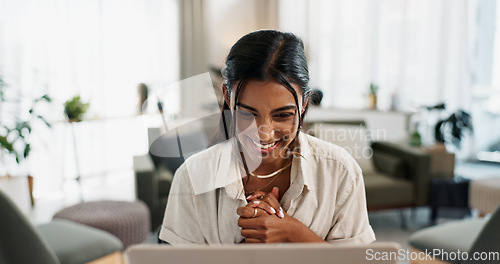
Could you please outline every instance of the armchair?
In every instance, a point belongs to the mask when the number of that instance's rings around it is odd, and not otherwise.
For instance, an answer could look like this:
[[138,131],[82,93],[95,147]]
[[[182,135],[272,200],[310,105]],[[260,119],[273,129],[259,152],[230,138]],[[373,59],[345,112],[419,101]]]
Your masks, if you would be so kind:
[[150,212],[151,218],[150,217],[151,222],[150,226],[152,231],[156,230],[161,224],[169,193],[171,184],[173,179],[173,173],[163,165],[159,163],[155,166],[151,157],[148,153],[147,155],[138,156],[134,156],[133,160],[135,176],[136,197],[147,205]]
[[[432,252],[439,251],[442,256],[435,256],[447,261],[454,263],[499,263],[499,257],[500,239],[498,239],[498,233],[500,233],[500,207],[498,207],[489,218],[469,219],[450,222],[422,229],[412,234],[409,239],[409,243],[413,251],[418,253],[423,251]],[[452,256],[458,252],[464,252],[468,253],[469,259],[461,262],[456,258],[448,257],[443,259],[444,256]],[[475,254],[484,258],[484,259],[474,261]],[[428,263],[430,262],[416,260],[411,263]],[[436,260],[436,263],[443,263]],[[484,257],[486,253],[487,258]]]
[[[371,143],[373,151],[373,156],[372,160],[378,173],[369,174],[365,175],[365,184],[367,188],[367,197],[368,209],[371,210],[412,206],[424,206],[428,205],[428,201],[430,182],[429,174],[430,168],[430,155],[421,150],[403,145],[383,141]],[[393,187],[400,191],[396,193],[390,192]]]
[[366,134],[364,120],[350,120],[348,121],[318,122],[306,124],[308,133],[347,149],[356,160],[363,171],[365,185],[368,210],[411,207],[428,205],[430,158],[428,154],[418,149],[407,146],[381,141],[369,143],[370,136]]
[[121,253],[118,252],[124,247],[119,239],[108,233],[94,228],[67,221],[57,220],[35,227],[29,221],[20,211],[12,201],[0,190],[0,263],[33,263],[56,264],[75,264],[91,262],[96,264],[102,261],[112,261],[117,259],[121,260]]
[[209,147],[213,142],[212,137],[215,133],[215,129],[219,128],[219,115],[212,115],[195,120],[171,130],[165,131],[161,128],[148,128],[149,154],[134,157],[134,165],[136,189],[136,194],[137,198],[145,202],[149,209],[151,214],[151,227],[152,231],[156,230],[162,223],[164,214],[173,177],[178,167],[183,163],[185,159],[194,154]]

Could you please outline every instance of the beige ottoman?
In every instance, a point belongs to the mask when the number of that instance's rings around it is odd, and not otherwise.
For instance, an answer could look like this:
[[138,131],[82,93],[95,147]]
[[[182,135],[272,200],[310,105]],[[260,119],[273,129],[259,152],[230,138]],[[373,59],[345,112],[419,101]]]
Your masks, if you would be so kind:
[[470,207],[478,210],[481,216],[488,213],[492,213],[500,204],[500,177],[495,178],[491,178],[471,181],[470,185],[469,194],[469,203]]
[[143,202],[139,201],[134,202],[116,201],[98,201],[94,202],[86,202],[65,208],[56,213],[53,218],[64,219],[94,227],[108,232],[116,236],[122,241],[124,248],[130,245],[135,244],[142,243],[148,236],[150,228],[150,215],[149,210]]

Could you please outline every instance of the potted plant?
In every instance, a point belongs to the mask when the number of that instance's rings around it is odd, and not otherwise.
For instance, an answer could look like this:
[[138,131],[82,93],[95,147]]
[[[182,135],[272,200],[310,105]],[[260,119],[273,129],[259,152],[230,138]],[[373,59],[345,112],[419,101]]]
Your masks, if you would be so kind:
[[435,138],[437,142],[446,143],[450,143],[457,149],[461,149],[461,142],[466,132],[473,133],[472,119],[470,115],[466,112],[460,109],[455,112],[445,119],[441,120],[436,124],[435,129]]
[[[73,143],[75,150],[75,161],[77,173],[76,180],[81,187],[81,178],[79,164],[76,135],[75,129],[73,125],[74,123],[82,121],[84,115],[87,111],[89,107],[90,103],[83,103],[79,95],[74,97],[70,100],[66,101],[64,104],[64,111],[67,118],[70,124],[72,133]],[[80,200],[83,201],[83,196],[80,191]]]
[[[51,127],[50,123],[39,113],[37,111],[37,105],[44,103],[49,103],[53,100],[47,95],[43,95],[43,96],[33,99],[32,104],[26,116],[21,113],[17,116],[11,117],[5,121],[0,123],[0,165],[8,163],[8,159],[13,159],[20,166],[22,161],[28,159],[31,152],[31,140],[32,128],[35,122],[40,122],[46,126]],[[0,76],[0,105],[5,105],[9,103],[18,104],[21,98],[13,98],[5,93],[7,85]],[[28,175],[29,186],[32,205],[34,204],[33,193],[33,177]],[[9,178],[10,176],[7,170],[4,175],[0,175],[2,177]]]
[[418,130],[415,130],[410,136],[410,145],[419,147],[420,146],[422,145],[422,141],[421,136]]
[[83,115],[85,114],[89,107],[89,103],[83,103],[81,100],[80,96],[76,96],[69,100],[64,103],[64,111],[70,123],[71,122],[79,122],[83,120]]
[[379,88],[376,84],[372,83],[370,83],[369,92],[368,97],[369,109],[376,109],[377,105],[377,93]]

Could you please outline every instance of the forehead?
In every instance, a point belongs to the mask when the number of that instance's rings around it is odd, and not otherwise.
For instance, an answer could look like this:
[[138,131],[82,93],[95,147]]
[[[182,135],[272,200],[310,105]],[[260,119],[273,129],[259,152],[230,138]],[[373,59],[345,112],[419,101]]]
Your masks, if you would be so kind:
[[[282,84],[275,81],[266,81],[250,80],[246,82],[239,95],[238,102],[252,106],[257,105],[277,106],[278,107],[286,105],[295,105],[295,101],[294,97],[292,93],[287,87]],[[292,86],[297,94],[299,105],[301,101],[302,95],[298,85],[291,83]]]

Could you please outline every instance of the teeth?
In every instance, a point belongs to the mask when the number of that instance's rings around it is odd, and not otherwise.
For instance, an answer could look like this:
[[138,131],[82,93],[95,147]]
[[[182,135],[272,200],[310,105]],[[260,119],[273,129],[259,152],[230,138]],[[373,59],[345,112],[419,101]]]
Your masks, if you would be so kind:
[[263,145],[254,141],[252,142],[258,147],[262,149],[267,149],[272,147],[275,146],[278,141],[276,141],[270,144]]

